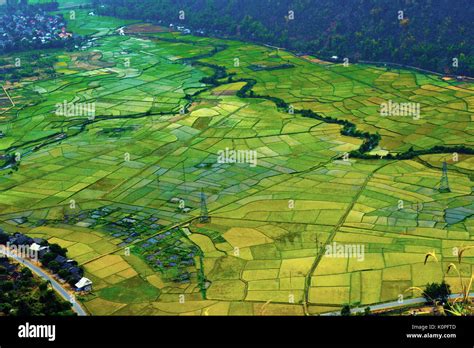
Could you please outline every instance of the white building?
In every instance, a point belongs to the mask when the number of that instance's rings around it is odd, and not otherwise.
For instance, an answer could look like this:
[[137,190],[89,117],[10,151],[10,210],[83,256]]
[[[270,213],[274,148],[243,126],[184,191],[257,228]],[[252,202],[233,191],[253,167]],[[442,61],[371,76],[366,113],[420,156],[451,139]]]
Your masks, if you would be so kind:
[[91,291],[92,289],[92,281],[87,278],[83,277],[75,284],[76,290],[77,291]]
[[30,251],[32,251],[38,255],[40,256],[45,253],[49,251],[49,246],[41,246],[40,244],[34,243],[30,245]]

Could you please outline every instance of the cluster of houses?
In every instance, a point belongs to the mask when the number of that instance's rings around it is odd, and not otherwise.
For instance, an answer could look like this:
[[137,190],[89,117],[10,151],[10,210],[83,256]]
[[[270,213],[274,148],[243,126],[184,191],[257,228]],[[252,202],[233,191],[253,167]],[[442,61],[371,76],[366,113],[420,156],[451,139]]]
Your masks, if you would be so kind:
[[143,235],[147,233],[161,229],[163,226],[157,223],[158,218],[151,216],[146,217],[138,215],[131,215],[122,218],[114,222],[110,222],[105,226],[107,231],[113,232],[113,237],[120,238],[124,241],[118,245],[121,247],[125,246],[131,243],[138,239]]
[[[69,259],[57,252],[60,247],[56,245],[51,245],[45,240],[41,238],[32,238],[20,233],[15,233],[12,235],[6,235],[8,236],[4,244],[9,248],[16,248],[19,250],[28,250],[28,257],[32,258],[34,254],[34,259],[40,261],[42,265],[52,271],[58,278],[62,282],[67,282],[73,286],[76,291],[86,292],[92,290],[92,282],[83,276],[83,272],[82,268],[78,266],[76,261]],[[25,257],[23,251],[21,257]],[[0,233],[5,235],[1,230]]]
[[[81,210],[76,214],[67,214],[58,222],[90,228],[97,227],[106,231],[114,237],[123,240],[117,245],[121,247],[127,246],[147,235],[155,233],[165,227],[159,223],[159,218],[155,216],[152,211],[136,211],[123,206],[110,205],[88,210]],[[163,274],[166,279],[176,282],[189,283],[195,271],[195,258],[198,254],[198,248],[186,242],[178,227],[145,240],[140,246],[148,264]],[[30,249],[37,253],[41,263],[59,278],[71,284],[77,291],[89,291],[92,286],[91,280],[83,277],[83,272],[74,261],[66,258],[63,253],[51,254],[58,249],[50,245],[44,239],[32,238],[19,233],[9,236],[9,243],[17,245],[28,245]],[[181,204],[183,200],[178,197],[174,197],[168,202],[179,207],[178,211],[186,213],[192,209]],[[29,223],[26,217],[18,217],[8,221],[19,226]],[[38,221],[33,225],[40,226],[47,221]]]
[[[185,35],[189,35],[204,36],[206,35],[206,31],[204,29],[200,29],[192,30],[183,26],[173,24],[175,23],[170,23],[168,27],[170,32],[178,31]],[[157,21],[147,21],[163,27],[166,27],[167,23],[169,23],[165,20],[161,20],[161,19]]]
[[[122,247],[126,246],[149,234],[155,233],[164,227],[159,223],[159,219],[150,212],[142,211],[135,211],[124,207],[110,205],[101,207],[91,210],[84,210],[75,215],[65,215],[63,223],[77,225],[90,228],[99,227],[109,233],[114,237],[123,240],[117,246]],[[198,253],[197,247],[185,243],[179,230],[176,228],[148,239],[139,244],[147,262],[156,270],[162,273],[166,279],[181,283],[186,283],[190,282],[195,264],[195,258]],[[178,211],[186,213],[192,209],[185,206],[183,200],[178,197],[173,197],[168,201],[173,205],[177,205]]]
[[[191,30],[186,28],[183,26],[177,26],[176,28],[177,30],[185,35],[187,35],[191,34]],[[173,24],[170,25],[173,26]]]
[[[90,228],[99,227],[109,233],[114,237],[123,240],[117,245],[121,247],[127,246],[149,234],[155,233],[164,227],[159,223],[159,219],[150,212],[142,211],[135,211],[123,206],[102,206],[92,210],[84,210],[75,215],[65,215],[63,223],[77,225]],[[166,279],[181,283],[188,283],[191,279],[195,263],[195,258],[199,250],[194,246],[186,244],[182,239],[182,233],[176,228],[145,240],[140,246],[147,262],[156,270],[162,273]],[[177,196],[168,200],[171,205],[176,205],[179,212],[187,213],[192,209],[185,206],[183,200]]]
[[163,274],[165,279],[180,283],[189,283],[191,279],[195,264],[195,258],[198,253],[198,249],[196,246],[187,244],[182,239],[182,235],[176,227],[174,229],[158,235],[140,244],[140,248],[143,250],[147,263]]
[[66,22],[62,15],[51,15],[39,8],[33,7],[29,7],[25,8],[14,11],[9,11],[0,16],[0,52],[6,52],[18,49],[25,49],[51,47],[61,47],[64,40],[72,37],[72,34],[66,31]]
[[141,212],[135,211],[124,207],[110,206],[105,206],[92,210],[84,210],[75,215],[65,215],[63,223],[78,225],[84,227],[93,228],[99,226],[104,230],[113,235],[113,237],[122,239],[122,242],[117,246],[123,247],[134,242],[135,240],[139,239],[144,235],[153,233],[164,227],[158,223],[158,218],[151,213],[145,211]]
[[[203,30],[201,30],[201,29],[194,32],[190,29],[183,26],[175,26],[172,22],[169,26],[169,28],[170,32],[177,31],[181,32],[183,35],[198,34],[204,35],[205,34]],[[159,21],[158,24],[162,25],[162,21]]]

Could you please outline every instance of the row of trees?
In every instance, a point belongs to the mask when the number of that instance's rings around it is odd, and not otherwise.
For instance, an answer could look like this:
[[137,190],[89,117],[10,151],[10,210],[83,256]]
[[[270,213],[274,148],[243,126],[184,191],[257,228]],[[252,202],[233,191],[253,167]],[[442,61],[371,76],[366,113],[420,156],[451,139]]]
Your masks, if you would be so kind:
[[71,304],[60,299],[53,290],[49,287],[47,282],[41,280],[33,275],[31,271],[27,268],[20,268],[17,264],[15,268],[9,267],[10,264],[7,260],[0,263],[0,312],[5,315],[24,316],[40,316],[75,315],[71,309]]

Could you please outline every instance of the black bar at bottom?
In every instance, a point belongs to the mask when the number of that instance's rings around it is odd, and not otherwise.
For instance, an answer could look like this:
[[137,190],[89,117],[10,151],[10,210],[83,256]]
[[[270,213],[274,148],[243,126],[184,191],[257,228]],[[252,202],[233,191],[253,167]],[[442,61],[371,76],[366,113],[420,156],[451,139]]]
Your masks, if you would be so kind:
[[[406,346],[441,345],[474,347],[474,319],[470,317],[289,317],[211,317],[56,317],[52,318],[42,317],[23,318],[15,317],[0,317],[0,347],[19,346],[29,346],[33,344],[89,347],[96,345],[129,345],[133,347],[148,345],[158,346],[195,345],[264,345],[268,344],[295,347],[302,345],[351,345]],[[54,341],[47,338],[19,338],[19,327],[28,323],[30,330],[33,325],[55,325]]]

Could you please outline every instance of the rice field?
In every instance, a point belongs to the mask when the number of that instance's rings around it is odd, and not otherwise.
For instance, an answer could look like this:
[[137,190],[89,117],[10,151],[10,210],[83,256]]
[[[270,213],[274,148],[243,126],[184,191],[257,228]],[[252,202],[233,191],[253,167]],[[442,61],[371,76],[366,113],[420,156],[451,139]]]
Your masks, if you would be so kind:
[[[465,251],[461,265],[453,250],[474,244],[473,157],[468,155],[433,154],[402,161],[343,158],[362,145],[362,139],[341,135],[341,126],[302,116],[277,107],[271,98],[279,98],[297,109],[310,109],[323,116],[349,120],[362,130],[381,135],[380,149],[395,153],[441,145],[473,145],[472,113],[474,106],[474,86],[410,71],[355,64],[346,67],[242,42],[180,35],[105,17],[90,16],[79,9],[75,20],[68,22],[72,31],[93,36],[84,46],[73,52],[54,52],[56,77],[25,82],[12,90],[19,102],[0,123],[2,154],[20,154],[16,167],[5,166],[0,177],[0,226],[8,231],[21,231],[68,248],[68,256],[79,262],[95,285],[92,293],[80,299],[92,315],[305,315],[333,311],[346,303],[368,305],[416,296],[405,289],[444,279],[448,263],[456,263],[465,279],[473,273],[474,250]],[[382,102],[420,103],[420,118],[379,115]],[[327,255],[327,246],[354,245],[364,252],[347,258]],[[78,105],[93,105],[93,113],[68,114],[57,109]],[[448,164],[450,192],[439,192],[443,160]],[[253,98],[241,98],[238,93],[250,79],[255,81]],[[211,222],[201,223],[201,192],[205,194]],[[208,84],[216,66],[224,67],[229,75],[217,77],[219,85]],[[221,160],[230,151],[245,153],[247,157]],[[459,292],[459,279],[451,274],[445,279]],[[129,25],[134,29],[120,36],[115,29]],[[438,259],[425,262],[425,254],[434,252]]]

